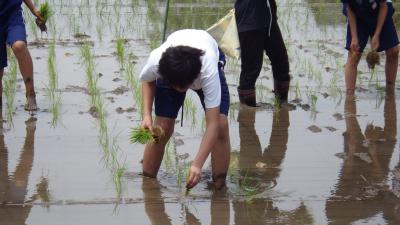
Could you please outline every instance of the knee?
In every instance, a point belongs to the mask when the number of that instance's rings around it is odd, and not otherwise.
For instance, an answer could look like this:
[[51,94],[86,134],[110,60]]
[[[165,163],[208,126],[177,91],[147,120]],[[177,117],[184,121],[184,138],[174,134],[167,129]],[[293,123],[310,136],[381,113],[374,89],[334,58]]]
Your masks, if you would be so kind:
[[394,47],[386,51],[386,54],[387,60],[396,60],[398,59],[399,51],[399,47],[397,46],[395,47]]
[[12,49],[15,55],[20,54],[26,51],[27,47],[26,43],[23,41],[17,41],[12,45]]
[[355,66],[355,68],[358,64],[361,58],[361,53],[357,52],[358,53],[351,53],[349,52],[347,63],[348,66]]

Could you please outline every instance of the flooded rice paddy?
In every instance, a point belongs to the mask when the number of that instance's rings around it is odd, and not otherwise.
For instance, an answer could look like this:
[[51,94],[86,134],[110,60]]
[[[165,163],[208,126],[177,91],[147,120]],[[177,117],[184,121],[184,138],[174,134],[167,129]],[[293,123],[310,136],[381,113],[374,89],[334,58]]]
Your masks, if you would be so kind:
[[[257,96],[263,107],[255,110],[239,106],[236,90],[241,63],[230,58],[225,70],[231,94],[230,131],[232,150],[227,189],[215,191],[210,183],[211,172],[209,162],[205,164],[201,183],[188,193],[184,189],[187,166],[197,151],[204,127],[204,117],[200,103],[194,94],[187,95],[183,126],[176,125],[174,135],[167,147],[164,161],[157,180],[144,178],[140,174],[144,146],[129,144],[130,129],[141,124],[141,103],[140,84],[137,77],[150,51],[161,43],[164,27],[165,1],[153,0],[49,0],[55,12],[47,33],[40,34],[31,15],[25,9],[25,17],[30,43],[29,47],[34,63],[36,91],[40,110],[32,116],[24,111],[24,85],[12,59],[3,80],[8,85],[3,96],[2,125],[0,136],[0,225],[93,224],[238,224],[400,224],[400,153],[397,115],[398,94],[385,92],[384,64],[377,66],[373,72],[369,70],[364,58],[360,63],[356,98],[345,97],[344,88],[344,66],[347,54],[344,49],[345,21],[339,1],[329,0],[278,0],[279,22],[289,53],[292,80],[289,98],[297,108],[291,110],[274,108],[271,66],[266,58],[257,86]],[[183,28],[206,29],[233,8],[233,0],[171,0],[166,33]],[[399,14],[395,14],[396,23],[400,24]],[[400,84],[398,79],[396,93],[400,92]]]

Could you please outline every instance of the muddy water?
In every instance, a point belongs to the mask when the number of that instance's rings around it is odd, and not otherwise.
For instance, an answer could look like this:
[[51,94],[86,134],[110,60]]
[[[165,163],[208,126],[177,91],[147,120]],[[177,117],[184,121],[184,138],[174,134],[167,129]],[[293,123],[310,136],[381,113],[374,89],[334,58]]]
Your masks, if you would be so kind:
[[[50,1],[55,8],[57,23],[49,28],[49,34],[35,33],[27,14],[26,19],[34,64],[38,103],[41,110],[32,117],[23,110],[23,84],[18,80],[12,118],[7,117],[4,107],[0,140],[0,224],[226,224],[400,224],[400,154],[397,116],[398,94],[384,91],[384,66],[380,65],[373,76],[363,59],[359,67],[358,89],[355,98],[344,94],[343,66],[346,59],[344,48],[345,21],[341,13],[341,5],[333,1],[279,1],[279,21],[290,56],[292,83],[290,98],[296,110],[274,109],[270,63],[266,59],[257,87],[257,97],[264,106],[256,110],[238,106],[236,92],[240,63],[230,59],[225,70],[231,93],[230,128],[232,150],[227,189],[215,192],[210,182],[211,170],[208,161],[204,166],[202,182],[188,194],[184,190],[185,166],[195,155],[203,133],[201,107],[195,95],[189,94],[193,107],[186,110],[183,127],[176,125],[174,137],[169,147],[157,180],[140,177],[143,146],[129,144],[129,129],[140,124],[139,108],[125,79],[127,68],[125,63],[122,70],[115,54],[117,37],[126,38],[125,58],[134,64],[134,73],[138,74],[150,50],[158,45],[162,37],[164,8],[164,1],[68,1]],[[222,0],[193,2],[172,0],[168,21],[167,34],[179,28],[207,28],[231,8],[234,1]],[[85,67],[80,50],[83,41],[88,41],[94,53],[95,73],[98,77],[98,85],[105,107],[108,139],[117,141],[109,148],[116,153],[116,161],[125,167],[119,181],[115,183],[115,171],[105,159],[110,154],[99,144],[104,139],[98,121],[90,109],[92,105],[86,81]],[[59,119],[54,122],[46,89],[49,83],[48,72],[49,42],[55,37],[56,67],[58,75],[58,92],[61,96]],[[84,39],[78,39],[76,33],[90,35]]]

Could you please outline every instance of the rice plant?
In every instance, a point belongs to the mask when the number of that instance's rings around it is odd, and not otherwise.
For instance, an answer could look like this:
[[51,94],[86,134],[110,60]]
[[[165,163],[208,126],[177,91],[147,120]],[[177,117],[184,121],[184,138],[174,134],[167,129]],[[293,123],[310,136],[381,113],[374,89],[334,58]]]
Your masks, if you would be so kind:
[[16,89],[17,71],[17,62],[15,56],[10,57],[10,68],[7,76],[4,76],[3,87],[3,95],[5,96],[6,104],[6,117],[9,124],[12,125],[12,121],[14,112],[14,101]]
[[135,77],[134,73],[133,54],[131,53],[132,54],[128,54],[128,60],[125,64],[125,79],[128,85],[131,90],[133,95],[133,99],[136,104],[137,108],[138,106],[139,116],[142,117],[143,115],[143,105],[142,92],[142,88],[141,84]]
[[117,59],[121,67],[123,67],[124,63],[125,53],[125,39],[121,37],[118,37],[116,40],[116,51]]

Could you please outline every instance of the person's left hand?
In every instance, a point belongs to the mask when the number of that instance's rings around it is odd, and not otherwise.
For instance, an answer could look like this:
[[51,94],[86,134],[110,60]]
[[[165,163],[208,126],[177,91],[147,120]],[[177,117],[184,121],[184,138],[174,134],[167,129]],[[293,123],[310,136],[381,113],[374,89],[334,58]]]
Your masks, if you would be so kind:
[[193,188],[196,184],[197,185],[201,178],[201,168],[198,167],[192,164],[190,167],[189,174],[187,181],[186,188],[189,189]]
[[377,51],[379,47],[379,41],[380,43],[379,36],[380,35],[374,35],[372,38],[371,42],[371,46],[373,50]]

